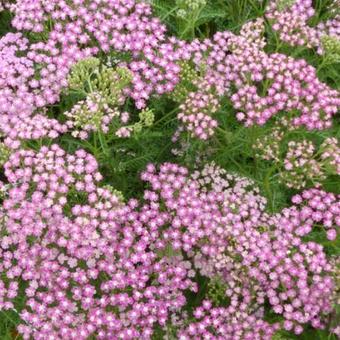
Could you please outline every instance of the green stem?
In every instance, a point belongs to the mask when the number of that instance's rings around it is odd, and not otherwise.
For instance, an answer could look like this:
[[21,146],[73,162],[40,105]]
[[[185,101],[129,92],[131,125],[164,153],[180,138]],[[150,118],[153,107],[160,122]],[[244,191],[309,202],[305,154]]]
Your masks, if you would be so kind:
[[109,149],[107,142],[105,138],[105,135],[101,132],[103,131],[98,131],[98,133],[97,133],[101,148],[103,152],[106,157],[109,157],[110,154]]
[[161,118],[161,119],[157,121],[152,125],[155,126],[159,124],[165,120],[175,112],[178,108],[176,106],[176,108],[172,110]]
[[269,203],[271,205],[271,209],[274,210],[273,195],[270,184],[271,175],[277,170],[277,166],[276,164],[272,166],[267,172],[264,179],[264,186]]
[[0,311],[5,317],[6,318],[15,326],[17,326],[17,322],[11,318],[11,317],[7,315],[8,314],[3,311],[1,309]]
[[162,16],[161,17],[161,21],[162,21],[164,20],[174,12],[178,10],[178,6],[175,6],[175,7]]

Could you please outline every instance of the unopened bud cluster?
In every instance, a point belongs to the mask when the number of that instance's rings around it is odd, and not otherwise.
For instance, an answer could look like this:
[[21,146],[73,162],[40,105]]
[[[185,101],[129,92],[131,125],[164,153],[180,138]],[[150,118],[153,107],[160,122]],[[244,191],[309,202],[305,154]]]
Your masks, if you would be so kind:
[[123,138],[127,138],[131,136],[132,133],[139,133],[142,131],[143,127],[150,127],[153,125],[154,121],[154,115],[153,110],[146,108],[139,112],[139,121],[133,124],[119,128],[116,132],[116,136]]
[[324,35],[321,40],[322,40],[322,46],[326,60],[329,63],[339,63],[340,61],[340,38],[335,37],[330,35]]
[[69,111],[63,114],[68,118],[66,123],[68,128],[72,130],[72,136],[84,139],[88,138],[90,132],[94,132],[99,131],[108,134],[114,118],[118,118],[115,126],[117,130],[121,124],[127,122],[129,118],[128,113],[121,113],[118,108],[124,104],[126,98],[124,92],[131,81],[131,73],[125,68],[118,67],[116,68],[110,68],[104,65],[100,65],[99,59],[92,57],[80,61],[73,67],[69,77],[69,91],[79,92],[86,95],[85,99],[79,102]]
[[191,64],[187,61],[184,61],[179,63],[181,69],[180,74],[180,81],[169,95],[171,99],[177,102],[182,102],[195,87],[194,82],[199,78],[199,74],[198,73]]

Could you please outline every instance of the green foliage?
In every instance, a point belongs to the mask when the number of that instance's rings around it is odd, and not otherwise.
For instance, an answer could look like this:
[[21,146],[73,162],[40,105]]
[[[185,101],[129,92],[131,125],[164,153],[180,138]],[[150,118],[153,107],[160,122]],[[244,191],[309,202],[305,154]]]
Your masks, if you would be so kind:
[[216,277],[212,279],[211,279],[208,285],[208,289],[207,294],[208,298],[217,306],[222,306],[226,305],[229,300],[226,296],[227,285],[223,281],[220,277]]
[[241,0],[237,1],[233,0],[177,0],[173,2],[166,0],[150,0],[153,6],[154,12],[161,20],[165,22],[170,30],[170,34],[174,34],[183,39],[192,39],[196,37],[204,38],[212,36],[216,31],[229,29],[227,30],[238,31],[244,22],[250,19],[263,15],[267,0]]
[[0,11],[0,37],[4,35],[9,32],[13,31],[13,29],[10,24],[12,18],[12,14],[9,11],[5,10],[4,11]]
[[0,142],[0,166],[3,166],[7,161],[10,156],[11,152],[11,151],[5,144]]
[[13,311],[0,311],[0,338],[3,340],[18,340],[23,338],[17,333],[16,328],[17,324],[21,321],[17,314]]

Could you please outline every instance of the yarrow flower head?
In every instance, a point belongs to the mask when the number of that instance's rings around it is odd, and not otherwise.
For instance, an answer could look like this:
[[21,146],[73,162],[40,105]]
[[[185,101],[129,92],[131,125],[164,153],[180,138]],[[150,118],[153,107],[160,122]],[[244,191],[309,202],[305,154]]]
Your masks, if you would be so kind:
[[253,148],[256,152],[256,157],[263,160],[275,162],[276,167],[279,173],[281,183],[286,185],[291,188],[300,189],[310,185],[315,186],[321,186],[323,181],[329,176],[340,174],[339,167],[339,144],[337,138],[327,138],[319,145],[309,139],[297,140],[292,138],[299,130],[295,127],[291,125],[289,120],[282,118],[275,123],[275,125],[268,132],[256,139]]
[[76,90],[81,90],[85,91],[89,85],[89,83],[92,79],[94,75],[98,75],[99,72],[100,60],[94,57],[90,57],[85,59],[81,60],[73,66],[70,73],[68,77],[68,86],[69,90],[78,91]]
[[320,157],[323,162],[324,166],[329,173],[332,174],[340,175],[340,150],[339,141],[334,136],[333,138],[329,138],[325,139],[325,140],[320,147],[321,156]]
[[280,126],[276,126],[271,129],[270,133],[264,135],[256,139],[255,143],[252,147],[256,152],[256,157],[263,160],[270,161],[272,160],[276,162],[280,162],[281,158],[281,143],[285,135]]
[[217,98],[213,94],[209,93],[195,92],[190,92],[188,96],[185,101],[180,107],[180,112],[178,116],[179,121],[184,125],[185,129],[198,138],[204,140],[208,139],[214,132],[214,128],[217,127],[217,121],[210,116],[217,112],[219,108],[219,103]]
[[129,118],[126,112],[121,113],[118,108],[124,104],[126,99],[124,92],[131,81],[131,73],[125,68],[109,68],[104,65],[100,66],[100,61],[94,57],[82,60],[73,67],[69,76],[69,87],[67,91],[75,92],[82,95],[86,94],[86,99],[79,102],[69,111],[63,114],[68,118],[66,124],[70,130],[73,130],[71,135],[84,139],[88,138],[89,132],[97,132],[108,133],[113,120],[117,117],[115,126],[116,130],[123,124],[127,122]]
[[[339,28],[340,20],[340,15],[334,11],[334,16],[329,18],[324,22],[320,22],[317,26],[313,27],[309,25],[310,19],[314,17],[316,11],[313,7],[313,2],[310,0],[272,0],[266,10],[266,16],[272,23],[273,30],[277,32],[280,38],[285,42],[293,46],[305,46],[309,48],[316,47],[319,54],[324,54],[325,50],[323,47],[323,39],[328,36],[336,39],[340,38]],[[336,10],[338,6],[338,0],[330,1],[330,12],[332,12],[332,4]]]
[[88,138],[89,132],[95,132],[97,131],[105,133],[109,132],[109,125],[114,118],[120,117],[120,112],[116,109],[111,109],[105,98],[100,93],[92,92],[86,98],[86,100],[78,102],[70,111],[63,113],[68,119],[66,123],[69,129],[72,130],[72,136],[84,139]]
[[282,223],[287,222],[294,217],[294,223],[288,225],[288,228],[292,228],[297,235],[302,236],[311,232],[313,228],[314,224],[318,227],[322,226],[325,230],[327,234],[327,238],[330,240],[335,240],[339,232],[340,222],[339,215],[340,207],[339,202],[340,196],[317,189],[310,189],[302,192],[301,194],[293,196],[292,201],[295,204],[290,208],[283,210],[282,219]]
[[[215,97],[218,104],[222,96],[229,96],[234,107],[238,111],[236,118],[247,126],[255,125],[263,125],[273,117],[285,111],[291,119],[291,124],[295,127],[303,126],[310,130],[322,130],[330,127],[332,123],[332,118],[336,113],[340,104],[339,92],[329,87],[318,79],[315,68],[310,65],[304,60],[297,60],[291,57],[277,53],[269,54],[265,52],[264,25],[264,21],[260,19],[246,23],[242,28],[238,36],[229,32],[217,32],[212,39],[207,39],[202,42],[194,41],[182,49],[182,58],[189,60],[198,76],[187,88],[194,86],[194,91],[189,92],[182,102],[184,106],[191,97],[197,101],[207,95]],[[179,119],[184,121],[181,131],[188,128],[193,132],[195,125],[200,126],[200,119],[195,119],[195,123],[189,122],[186,114],[181,110],[179,114]],[[211,126],[205,133],[204,140],[212,135],[214,130]],[[209,121],[213,120],[214,128],[217,123],[213,117],[215,110],[211,110]],[[209,122],[204,120],[204,124],[209,126]],[[203,119],[209,116],[203,115]]]
[[197,83],[200,76],[191,63],[187,61],[181,61],[179,64],[181,70],[179,75],[180,81],[169,95],[171,99],[177,102],[183,102],[192,90],[196,89],[194,84]]
[[315,184],[320,185],[320,181],[324,180],[325,176],[321,168],[319,163],[314,159],[315,149],[315,145],[310,141],[304,140],[301,142],[297,142],[293,141],[289,142],[288,146],[288,150],[284,162],[284,171],[280,172],[281,179],[288,187],[292,187],[300,189],[306,186],[308,180],[312,180]]
[[194,311],[195,321],[191,323],[179,331],[179,340],[188,340],[194,338],[203,339],[214,338],[230,340],[235,339],[244,339],[249,340],[255,337],[261,339],[267,340],[272,339],[273,335],[278,328],[277,324],[272,325],[261,319],[256,315],[250,315],[243,311],[236,312],[236,308],[240,307],[236,302],[229,308],[222,307],[214,308],[210,300],[204,300],[201,307],[199,307]]
[[69,86],[67,91],[78,92],[84,94],[88,94],[94,92],[98,92],[106,101],[108,105],[117,106],[124,104],[126,97],[124,93],[132,79],[130,71],[123,67],[110,68],[105,65],[100,65],[100,60],[96,58],[92,57],[80,61],[72,67],[68,80]]

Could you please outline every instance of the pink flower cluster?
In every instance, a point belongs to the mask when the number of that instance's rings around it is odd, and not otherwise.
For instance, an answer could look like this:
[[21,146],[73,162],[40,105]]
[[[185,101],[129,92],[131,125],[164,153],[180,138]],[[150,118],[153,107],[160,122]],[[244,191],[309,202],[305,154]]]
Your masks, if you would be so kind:
[[[302,236],[311,232],[314,224],[317,224],[327,230],[327,236],[329,240],[335,240],[339,232],[340,222],[340,195],[336,195],[331,193],[327,193],[319,189],[311,189],[303,191],[300,195],[296,195],[292,198],[292,202],[295,204],[292,208],[284,209],[281,222],[283,223],[287,222],[286,227],[293,231],[297,235]],[[293,223],[289,223],[290,219]]]
[[[306,46],[310,48],[315,47],[319,53],[323,53],[322,42],[322,36],[327,35],[340,39],[340,17],[338,13],[332,18],[324,22],[321,22],[315,27],[310,26],[308,21],[314,16],[315,12],[312,0],[272,0],[266,10],[266,17],[273,22],[272,29],[278,33],[281,40],[293,46]],[[335,10],[339,3],[335,0],[334,2]]]
[[209,300],[205,300],[194,312],[195,322],[192,322],[186,327],[179,332],[179,340],[202,339],[221,339],[228,340],[241,339],[248,340],[257,339],[270,340],[278,328],[279,328],[277,324],[272,325],[255,315],[248,315],[246,311],[238,311],[239,305],[237,301],[227,308],[222,307],[214,308]]
[[180,112],[178,115],[179,122],[183,124],[188,131],[194,136],[203,140],[208,139],[214,132],[214,130],[218,125],[217,121],[210,117],[212,114],[216,113],[219,107],[219,102],[217,98],[212,94],[208,93],[207,94],[199,92],[191,92],[188,96],[185,101],[180,107]]
[[[53,27],[49,33],[49,40],[58,42],[63,45],[67,42],[81,50],[90,45],[99,46],[100,50],[108,52],[112,49],[118,52],[128,52],[133,60],[128,65],[133,74],[133,85],[129,94],[136,102],[137,106],[141,108],[145,106],[145,102],[153,92],[161,94],[172,90],[178,78],[179,67],[172,61],[172,54],[168,54],[165,42],[165,26],[160,23],[159,19],[151,16],[151,6],[143,2],[137,2],[133,0],[116,0],[92,1],[90,4],[83,0],[74,0],[69,2],[61,1],[53,1],[48,4],[44,1],[20,0],[12,8],[14,13],[13,26],[19,30],[29,30],[35,32],[43,32],[48,24],[48,20],[53,20]],[[94,48],[93,53],[99,51]]]
[[[290,213],[299,210],[294,206],[277,215],[269,216],[263,211],[263,198],[253,191],[251,182],[239,179],[236,183],[243,183],[225,191],[221,221],[224,227],[213,222],[205,228],[205,233],[201,232],[202,238],[197,249],[193,249],[192,253],[195,265],[203,275],[211,277],[218,275],[225,279],[227,287],[226,294],[231,300],[242,301],[240,310],[259,310],[267,297],[275,313],[282,314],[285,319],[283,326],[286,330],[294,330],[298,334],[302,332],[301,324],[311,322],[314,327],[322,326],[321,314],[330,312],[332,308],[330,296],[334,286],[330,275],[332,266],[328,261],[321,245],[313,242],[304,243],[300,237],[310,233],[314,224],[323,223],[334,229],[339,227],[339,221],[335,220],[339,214],[339,207],[340,197],[317,190],[306,191],[302,195],[305,199],[313,197],[314,208],[321,206],[318,210],[320,219],[310,219],[305,215],[305,219],[296,219],[296,215]],[[204,176],[206,183],[210,186],[224,187],[220,183],[230,183],[232,178],[222,170],[209,166],[205,171],[208,175]],[[305,233],[296,233],[296,228],[304,229]],[[302,203],[295,198],[294,203]],[[240,197],[246,197],[243,203]]]
[[[280,113],[285,112],[293,117],[291,122],[295,126],[304,126],[308,129],[326,129],[332,125],[332,117],[336,114],[340,104],[340,96],[338,91],[331,88],[318,79],[315,68],[303,60],[297,60],[286,55],[277,53],[269,54],[264,51],[266,43],[263,37],[264,33],[264,22],[260,19],[243,25],[239,36],[229,32],[217,32],[212,39],[207,39],[202,42],[196,41],[182,48],[180,58],[192,60],[198,70],[205,70],[193,84],[199,89],[194,98],[210,93],[219,96],[229,96],[235,109],[240,110],[236,117],[248,126],[255,124],[263,125],[272,117]],[[192,129],[192,123],[188,123],[188,118],[181,111],[180,119],[186,118],[183,123],[186,128]],[[199,126],[199,119],[195,119],[195,124]],[[195,96],[191,92],[190,97]]]
[[119,53],[129,53],[131,60],[127,65],[133,75],[132,86],[128,93],[136,102],[138,108],[144,107],[147,100],[153,92],[161,94],[174,88],[180,68],[172,59],[172,54],[166,53],[165,28],[156,18],[151,17],[151,6],[144,3],[137,3],[133,0],[126,1],[114,0],[86,2],[81,0],[75,0],[70,2],[54,1],[47,3],[43,1],[20,0],[10,6],[14,16],[12,24],[19,31],[28,30],[38,34],[47,34],[47,39],[29,46],[28,40],[19,33],[9,33],[0,39],[0,63],[5,72],[1,74],[0,93],[0,128],[9,138],[7,143],[16,148],[19,139],[34,139],[46,136],[53,138],[67,130],[66,126],[53,119],[48,119],[40,109],[44,106],[56,103],[59,99],[61,90],[67,86],[67,77],[71,68],[77,61],[96,54],[101,50],[107,52],[112,49]]
[[101,178],[95,158],[81,150],[69,156],[55,144],[50,148],[44,147],[37,153],[21,150],[12,155],[5,168],[10,187],[2,207],[2,230],[7,234],[1,240],[1,271],[9,281],[1,282],[1,308],[9,309],[14,307],[12,300],[18,293],[19,281],[28,283],[24,293],[26,298],[25,308],[19,313],[24,323],[18,328],[26,340],[32,336],[36,339],[86,339],[93,333],[100,339],[122,338],[127,339],[149,339],[156,323],[164,325],[170,313],[182,307],[185,303],[184,290],[197,288],[188,275],[191,265],[180,256],[160,256],[164,245],[160,239],[160,227],[168,222],[168,214],[159,212],[155,203],[138,208],[138,202],[133,200],[124,206],[109,189],[99,187],[98,182]]
[[[80,149],[74,155],[66,154],[57,144],[37,151],[21,150],[13,154],[5,165],[5,173],[9,183],[0,214],[1,227],[5,236],[1,238],[0,269],[5,280],[1,281],[0,304],[2,309],[14,309],[20,282],[25,282],[25,306],[19,312],[23,322],[18,329],[26,340],[32,336],[36,339],[85,339],[95,333],[99,339],[123,338],[128,339],[151,339],[156,323],[165,328],[171,314],[177,314],[186,304],[185,291],[200,289],[195,280],[195,270],[208,277],[221,276],[227,285],[226,299],[230,299],[230,307],[213,309],[207,301],[195,312],[196,322],[179,332],[182,337],[207,335],[211,326],[220,334],[226,329],[239,338],[250,336],[250,326],[258,334],[269,335],[280,327],[301,333],[303,324],[310,323],[315,327],[323,327],[322,315],[331,313],[334,285],[331,275],[332,267],[321,246],[313,242],[304,242],[301,237],[309,232],[314,223],[323,224],[332,231],[338,223],[340,198],[322,191],[312,190],[294,198],[294,203],[300,205],[304,199],[308,201],[309,211],[294,206],[273,217],[264,212],[266,202],[252,181],[228,173],[212,164],[190,176],[187,169],[171,163],[162,164],[159,173],[153,165],[148,166],[141,178],[151,186],[144,191],[144,200],[139,201],[133,199],[126,203],[121,202],[112,189],[100,186],[101,177],[95,158]],[[275,312],[285,317],[283,324],[270,325],[262,319],[263,308],[267,298]],[[195,268],[186,259],[193,259]]]
[[209,45],[212,50],[206,60],[198,58],[199,62],[206,62],[208,66],[205,77],[205,81],[216,89],[218,94],[229,94],[232,90],[232,86],[236,87],[235,93],[230,96],[235,109],[242,111],[237,114],[238,119],[248,125],[257,124],[262,125],[275,115],[281,112],[294,113],[292,123],[296,126],[304,126],[310,129],[324,129],[330,127],[332,123],[332,116],[336,114],[340,103],[339,93],[318,80],[315,69],[304,60],[296,60],[285,55],[276,53],[272,54],[265,53],[263,49],[263,40],[249,36],[249,32],[242,31],[240,36],[233,36],[229,33],[217,33]]
[[57,101],[62,88],[67,85],[66,79],[70,65],[88,54],[89,50],[82,52],[70,46],[66,48],[63,54],[55,47],[56,43],[37,43],[30,46],[28,40],[19,33],[7,33],[0,41],[0,64],[2,69],[0,87],[0,130],[8,137],[7,144],[14,148],[18,147],[18,139],[37,139],[46,136],[54,138],[60,133],[66,132],[67,127],[54,119],[50,119],[45,115],[43,107]]
[[293,58],[278,54],[274,54],[267,58],[263,59],[259,71],[263,76],[263,81],[270,84],[265,88],[265,93],[259,93],[256,81],[239,89],[232,97],[234,108],[245,110],[237,116],[239,120],[244,120],[248,125],[256,123],[261,125],[265,123],[268,119],[282,111],[299,113],[292,120],[293,126],[304,126],[310,129],[322,129],[329,128],[332,123],[332,116],[335,115],[340,104],[340,99],[337,91],[331,89],[319,81],[316,75],[315,69],[303,60],[294,60]]
[[[219,32],[211,39],[188,43],[166,35],[166,29],[157,18],[152,17],[151,6],[142,2],[116,0],[94,1],[90,3],[83,0],[44,2],[46,1],[20,0],[10,6],[14,16],[12,25],[20,31],[28,30],[42,41],[29,45],[28,40],[19,33],[9,33],[0,39],[0,58],[1,68],[5,69],[0,86],[0,129],[8,137],[6,143],[13,148],[18,148],[18,140],[46,137],[53,138],[67,131],[67,126],[47,117],[42,107],[58,102],[63,87],[67,87],[67,77],[71,68],[77,61],[98,53],[113,51],[117,54],[119,64],[128,68],[132,74],[131,86],[126,90],[126,95],[134,100],[138,108],[144,108],[150,96],[171,92],[179,81],[182,61],[192,61],[201,75],[194,83],[199,89],[198,94],[190,94],[189,103],[194,97],[197,105],[208,97],[230,96],[234,106],[239,112],[237,117],[247,125],[262,124],[281,111],[294,112],[293,124],[305,126],[309,129],[323,129],[331,126],[331,119],[340,105],[339,93],[318,80],[315,69],[304,61],[278,54],[265,53],[264,24],[262,19],[247,23],[243,26],[239,35],[228,32]],[[217,124],[213,117],[216,105],[214,104],[211,112],[179,112],[179,119],[184,128],[204,140],[211,136]],[[129,58],[120,60],[120,54],[127,54]]]

